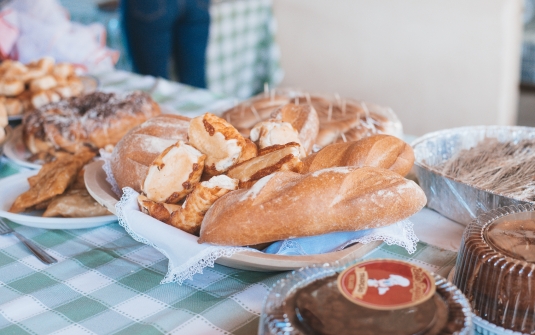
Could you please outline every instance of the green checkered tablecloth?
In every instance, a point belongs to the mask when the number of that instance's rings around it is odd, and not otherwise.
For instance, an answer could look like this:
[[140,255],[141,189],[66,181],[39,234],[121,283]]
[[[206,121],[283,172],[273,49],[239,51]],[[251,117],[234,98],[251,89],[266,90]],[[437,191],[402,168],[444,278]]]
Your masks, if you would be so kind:
[[[239,270],[217,265],[204,271],[182,285],[160,283],[167,271],[168,260],[153,248],[135,241],[116,223],[90,229],[68,230],[47,230],[23,226],[9,222],[15,230],[34,241],[58,259],[58,263],[47,266],[41,263],[11,234],[0,236],[0,334],[256,334],[262,302],[269,288],[287,273],[263,273]],[[222,103],[221,97],[202,90],[196,90],[180,85],[121,72],[98,76],[105,90],[127,91],[135,88],[151,91],[156,100],[192,116]],[[416,254],[410,255],[402,248],[383,244],[363,258],[391,258],[407,260],[444,276],[454,264],[456,253],[419,242]],[[22,169],[3,157],[0,163],[0,179],[16,173]]]
[[210,37],[207,49],[207,65],[206,74],[208,87],[211,91],[231,95],[243,99],[262,91],[266,82],[271,88],[281,82],[283,74],[279,62],[280,58],[279,51],[274,39],[275,33],[275,24],[272,13],[272,0],[229,0],[225,1],[213,1],[210,10],[211,23],[210,28]]

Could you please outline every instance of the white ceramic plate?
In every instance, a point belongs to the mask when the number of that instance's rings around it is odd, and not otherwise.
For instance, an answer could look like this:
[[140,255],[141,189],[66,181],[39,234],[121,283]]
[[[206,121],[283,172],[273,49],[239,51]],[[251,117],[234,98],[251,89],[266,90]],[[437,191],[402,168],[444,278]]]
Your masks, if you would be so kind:
[[[296,256],[278,255],[244,251],[237,253],[230,257],[222,257],[217,259],[215,263],[235,268],[254,271],[282,271],[298,269],[312,264],[333,262],[337,260],[349,260],[361,257],[381,244],[381,240],[364,244],[356,244],[340,251],[317,255],[303,256]],[[84,176],[86,188],[95,200],[107,208],[110,212],[115,213],[115,205],[119,199],[117,195],[111,190],[111,186],[106,180],[106,175],[102,167],[104,161],[96,161],[86,166]]]
[[8,140],[4,146],[4,154],[9,158],[19,165],[29,168],[34,169],[40,169],[42,165],[29,161],[29,159],[32,154],[27,150],[22,138],[22,126],[17,126],[13,131],[12,137]]
[[98,226],[113,222],[117,220],[116,215],[110,215],[94,217],[80,218],[59,218],[55,217],[49,218],[41,217],[43,211],[37,211],[26,213],[15,214],[8,211],[17,196],[29,189],[27,178],[38,173],[35,171],[26,171],[0,180],[0,216],[22,225],[48,229],[72,229],[89,228]]

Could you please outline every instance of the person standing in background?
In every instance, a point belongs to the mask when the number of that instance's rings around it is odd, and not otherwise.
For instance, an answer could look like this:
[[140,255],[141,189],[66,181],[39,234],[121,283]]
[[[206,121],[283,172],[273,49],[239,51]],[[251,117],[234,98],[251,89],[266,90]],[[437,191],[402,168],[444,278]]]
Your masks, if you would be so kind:
[[123,27],[126,38],[127,49],[130,54],[135,72],[142,74],[160,77],[168,79],[170,77],[169,60],[172,59],[178,81],[185,84],[206,89],[205,67],[206,63],[206,49],[208,41],[210,19],[209,10],[210,0],[121,0],[121,10]]

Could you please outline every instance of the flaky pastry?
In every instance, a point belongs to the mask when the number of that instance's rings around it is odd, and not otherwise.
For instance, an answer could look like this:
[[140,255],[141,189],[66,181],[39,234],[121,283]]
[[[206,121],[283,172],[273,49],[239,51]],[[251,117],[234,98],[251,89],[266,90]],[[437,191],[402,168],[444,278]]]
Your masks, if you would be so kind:
[[276,145],[260,150],[259,156],[256,157],[232,167],[226,174],[230,177],[239,180],[239,188],[248,188],[254,185],[257,181],[266,176],[279,171],[287,171],[300,172],[302,168],[302,163],[299,158],[300,154],[300,145],[296,143],[288,143],[284,145]]
[[148,199],[158,202],[173,204],[177,203],[192,191],[194,187],[200,180],[203,170],[206,156],[191,146],[180,141],[166,149],[154,160],[150,166],[144,182],[142,191],[144,192]]
[[301,144],[298,131],[293,127],[291,123],[282,121],[282,120],[269,119],[258,123],[251,129],[250,138],[257,145],[260,150],[275,145],[283,145],[291,142],[299,144],[300,149],[300,157],[304,158],[307,154]]
[[257,155],[257,148],[255,144],[249,140],[244,138],[233,126],[223,119],[216,116],[210,113],[207,113],[191,120],[188,132],[189,143],[194,147],[207,156],[205,163],[205,172],[210,176],[222,174],[236,164],[254,157]]
[[210,180],[197,184],[193,190],[188,196],[182,206],[155,202],[142,195],[138,196],[138,201],[141,211],[159,220],[189,233],[198,235],[204,215],[215,202],[217,200],[229,192],[236,189],[238,185],[238,181],[223,175],[212,177]]

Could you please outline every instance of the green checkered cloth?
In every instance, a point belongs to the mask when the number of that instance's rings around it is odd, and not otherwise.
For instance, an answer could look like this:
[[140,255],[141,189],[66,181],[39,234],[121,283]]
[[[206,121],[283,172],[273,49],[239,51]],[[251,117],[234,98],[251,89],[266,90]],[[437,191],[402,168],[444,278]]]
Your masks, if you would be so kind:
[[[54,265],[45,265],[36,259],[16,237],[11,234],[0,236],[0,334],[237,334],[256,334],[263,300],[270,287],[288,273],[265,273],[239,270],[218,265],[206,269],[181,285],[175,283],[159,284],[167,272],[168,260],[154,248],[135,241],[116,223],[89,229],[67,230],[48,230],[22,226],[8,221],[10,226],[42,247],[59,261]],[[418,242],[417,252],[410,256],[403,248],[384,244],[367,254],[364,259],[391,258],[409,261],[445,277],[455,262],[456,253]],[[186,106],[190,114],[203,110],[209,105],[218,103],[211,93],[167,82],[157,84],[161,89],[153,90],[155,99],[177,107]],[[149,90],[153,87],[147,78],[121,72],[98,76],[105,89],[119,91],[135,89]],[[22,169],[3,157],[0,161],[0,179],[16,173]],[[180,96],[165,96],[163,87],[173,94],[180,91]]]
[[280,56],[278,48],[275,42],[275,25],[272,12],[272,0],[238,0],[236,1],[213,1],[210,10],[211,21],[209,42],[207,48],[207,65],[206,74],[208,88],[212,91],[244,99],[262,91],[266,83],[272,88],[281,82],[283,74],[280,65]]

